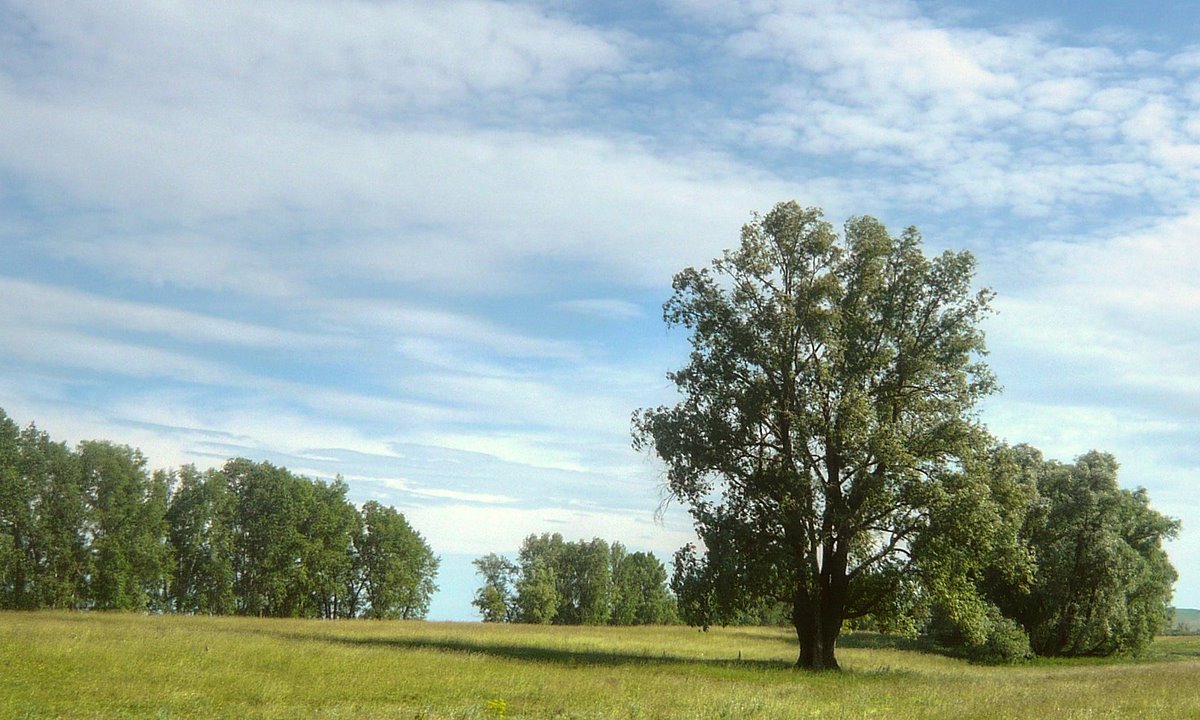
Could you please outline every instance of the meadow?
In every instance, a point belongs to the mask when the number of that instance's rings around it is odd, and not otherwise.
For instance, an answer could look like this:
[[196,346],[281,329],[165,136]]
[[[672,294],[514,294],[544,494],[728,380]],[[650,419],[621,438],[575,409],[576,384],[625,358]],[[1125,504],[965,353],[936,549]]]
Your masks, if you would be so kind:
[[87,613],[0,613],[0,718],[643,718],[1200,718],[1200,636],[1165,637],[1157,640],[1149,656],[1137,660],[1038,661],[1016,666],[985,666],[905,647],[905,643],[874,635],[849,635],[839,653],[844,673],[811,674],[792,670],[797,645],[790,631],[772,628],[719,628],[706,632],[684,627],[553,627],[462,623],[292,620]]

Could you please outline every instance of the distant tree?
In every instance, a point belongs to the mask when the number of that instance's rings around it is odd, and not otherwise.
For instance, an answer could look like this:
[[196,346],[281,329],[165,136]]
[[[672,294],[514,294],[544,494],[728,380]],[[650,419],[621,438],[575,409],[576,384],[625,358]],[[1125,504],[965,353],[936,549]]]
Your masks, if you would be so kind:
[[189,465],[177,471],[147,470],[145,457],[136,449],[104,441],[84,442],[74,452],[31,425],[21,431],[0,408],[0,609],[55,607],[300,617],[424,617],[434,590],[438,560],[424,540],[395,509],[368,502],[361,514],[347,499],[348,485],[339,477],[330,483],[302,477],[269,463],[233,458],[224,467],[201,472]]
[[355,538],[363,521],[357,510],[346,498],[348,487],[340,476],[328,484],[317,480],[299,479],[309,487],[307,506],[301,523],[300,532],[304,539],[303,562],[313,612],[320,618],[351,617],[354,603],[348,596],[352,575],[356,572],[355,551]]
[[360,558],[367,607],[365,611],[368,617],[384,619],[416,619],[425,617],[432,595],[437,589],[435,581],[439,560],[422,536],[411,527],[402,514],[391,507],[385,507],[374,501],[368,501],[362,508],[362,533],[358,551]]
[[477,590],[472,603],[480,613],[484,622],[515,622],[518,614],[515,585],[519,569],[513,562],[502,556],[491,553],[473,561],[479,575],[483,576],[483,585]]
[[[527,536],[519,552],[521,577],[517,584],[518,598],[523,621],[572,625],[583,624],[606,624],[611,613],[612,575],[610,565],[610,550],[606,541],[596,538],[591,541],[565,542],[560,533]],[[547,615],[545,607],[553,598],[554,610]],[[553,592],[547,586],[552,580]]]
[[220,472],[199,472],[193,464],[181,467],[176,476],[168,513],[169,537],[175,559],[175,570],[170,591],[173,610],[180,612],[208,614],[232,614],[236,607],[234,588],[234,527],[236,512],[236,498],[229,487],[225,474]]
[[[818,210],[785,202],[743,227],[740,247],[714,262],[712,270],[685,269],[674,277],[674,294],[663,307],[666,322],[690,329],[692,350],[687,366],[669,375],[684,398],[675,406],[643,410],[634,416],[635,447],[652,448],[664,462],[670,494],[688,506],[708,553],[692,553],[681,572],[708,585],[708,591],[680,598],[685,607],[725,619],[762,600],[788,602],[800,647],[798,668],[837,669],[836,644],[846,620],[881,613],[905,584],[919,579],[930,591],[971,602],[946,602],[976,616],[988,608],[972,596],[968,551],[945,563],[926,552],[922,562],[908,551],[939,513],[987,499],[986,474],[966,472],[989,441],[974,416],[976,403],[996,387],[991,374],[978,358],[986,351],[979,322],[987,315],[991,293],[972,289],[975,262],[966,251],[926,257],[919,232],[912,228],[895,238],[873,217],[852,217],[840,239]],[[954,549],[968,549],[979,533],[942,517],[942,529],[954,532]]]
[[520,577],[517,581],[517,622],[533,624],[549,624],[556,619],[560,601],[555,570],[541,556],[522,562]]
[[594,540],[563,544],[555,567],[556,581],[559,597],[559,603],[554,622],[560,624],[606,625],[611,614],[611,602],[613,578],[610,563],[610,549],[606,541],[595,537]]
[[35,534],[38,539],[35,554],[34,594],[37,607],[48,608],[75,608],[83,603],[86,580],[90,575],[87,530],[87,504],[82,485],[83,479],[79,456],[62,443],[54,443],[47,434],[31,425],[20,433],[22,474],[33,489],[36,500],[30,507],[36,528]]
[[228,461],[221,471],[236,499],[234,526],[234,587],[238,614],[257,616],[302,617],[309,609],[310,591],[303,562],[305,555],[305,539],[301,531],[311,489],[285,469],[266,462],[256,463],[243,458]]
[[661,561],[650,553],[638,552],[627,554],[619,543],[613,543],[613,604],[610,622],[615,625],[637,625],[668,624],[675,621],[676,616],[674,600],[667,590],[667,572]]
[[34,571],[29,545],[33,543],[32,491],[21,470],[20,433],[18,426],[0,410],[0,609],[17,609],[33,607],[32,578]]
[[485,582],[477,591],[473,603],[486,621],[502,621],[541,624],[659,624],[673,622],[676,616],[674,599],[666,588],[666,570],[652,554],[640,552],[629,554],[621,543],[609,544],[602,539],[568,542],[559,533],[528,536],[522,543],[516,563],[494,553],[477,559],[474,564]]
[[145,457],[136,449],[103,441],[89,441],[81,444],[79,452],[85,487],[91,505],[90,526],[92,559],[89,598],[95,608],[121,610],[164,610],[166,603],[165,590],[170,581],[172,559],[167,540],[167,489],[165,476],[147,474]]

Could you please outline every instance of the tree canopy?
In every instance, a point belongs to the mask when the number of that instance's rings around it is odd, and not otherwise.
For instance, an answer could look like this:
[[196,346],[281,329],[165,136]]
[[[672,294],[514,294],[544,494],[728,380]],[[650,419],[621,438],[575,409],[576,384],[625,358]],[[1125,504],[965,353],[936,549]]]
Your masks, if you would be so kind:
[[662,563],[650,553],[638,552],[628,553],[623,545],[594,538],[590,541],[567,542],[559,533],[527,536],[521,545],[517,563],[493,553],[476,559],[474,563],[484,582],[477,591],[473,603],[485,621],[543,624],[590,625],[612,624],[616,625],[667,624],[675,619],[674,601],[667,589],[667,573]]
[[1118,487],[1118,464],[1112,455],[1092,450],[1069,464],[1044,460],[1040,452],[1026,445],[1012,449],[1021,480],[1032,492],[1019,528],[1019,542],[1028,555],[1037,559],[1025,583],[999,582],[994,574],[986,574],[982,588],[1004,614],[1016,620],[1028,633],[1032,650],[1040,655],[1101,656],[1122,652],[1141,652],[1172,617],[1169,605],[1176,574],[1161,544],[1177,534],[1180,523],[1151,509],[1145,489],[1128,490]]
[[339,478],[329,483],[302,477],[269,463],[237,458],[206,472],[189,465],[174,471],[148,471],[146,458],[136,449],[107,442],[84,442],[74,451],[31,426],[22,431],[0,409],[0,609],[75,608],[298,617],[424,618],[434,589],[439,558],[397,510],[371,501],[360,510],[347,500],[348,486]]
[[873,217],[852,217],[838,236],[819,210],[788,202],[743,226],[741,244],[705,269],[677,273],[663,319],[689,330],[692,349],[687,365],[668,375],[683,398],[675,405],[639,410],[633,417],[634,447],[653,450],[664,462],[669,496],[688,505],[703,547],[685,546],[676,555],[672,583],[684,619],[701,625],[772,616],[772,608],[787,607],[800,644],[799,668],[837,669],[836,644],[844,625],[930,634],[981,658],[1014,658],[1036,653],[1082,655],[1141,650],[1165,623],[1175,574],[1161,545],[1178,530],[1178,523],[1152,510],[1145,492],[1118,488],[1115,458],[1093,450],[1069,465],[1047,462],[1029,446],[1008,447],[991,438],[977,417],[977,403],[998,387],[982,359],[986,352],[981,323],[990,311],[991,291],[973,289],[975,262],[970,253],[947,251],[929,258],[914,227],[895,238]]
[[[669,375],[683,397],[679,404],[634,413],[635,445],[653,449],[664,462],[669,493],[688,506],[707,552],[684,549],[676,569],[703,584],[709,600],[692,605],[725,616],[764,596],[789,603],[800,646],[799,667],[836,669],[835,645],[846,619],[886,614],[892,598],[909,582],[935,580],[945,594],[972,593],[963,566],[914,552],[914,543],[931,522],[956,505],[982,516],[996,511],[988,506],[986,482],[968,469],[988,441],[974,414],[976,403],[997,387],[981,358],[985,350],[980,321],[987,315],[991,293],[972,289],[975,261],[969,253],[948,251],[930,259],[915,228],[894,237],[873,217],[852,217],[839,237],[818,209],[783,203],[743,227],[741,245],[703,270],[687,268],[674,277],[674,293],[663,308],[666,322],[689,329],[692,348],[689,364]],[[945,527],[968,544],[973,536],[965,527]]]

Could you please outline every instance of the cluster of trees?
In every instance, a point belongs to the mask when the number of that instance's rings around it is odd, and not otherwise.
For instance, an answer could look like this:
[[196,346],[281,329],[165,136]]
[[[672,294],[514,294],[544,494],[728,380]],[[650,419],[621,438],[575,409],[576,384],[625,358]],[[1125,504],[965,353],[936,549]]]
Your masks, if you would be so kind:
[[676,621],[675,601],[667,589],[667,571],[653,554],[642,552],[629,553],[619,542],[610,543],[598,538],[588,541],[566,542],[560,534],[529,535],[523,542],[516,562],[493,553],[473,561],[484,582],[472,601],[486,622],[516,622],[542,624],[591,625],[627,625],[668,624]]
[[676,554],[673,584],[683,618],[701,626],[784,605],[800,644],[798,667],[836,670],[836,642],[847,623],[905,632],[927,631],[981,656],[1102,654],[1142,648],[1164,621],[1175,575],[1161,546],[1179,526],[1150,508],[1145,492],[1119,489],[1113,457],[1091,452],[1070,465],[1047,462],[1033,448],[1006,447],[992,438],[978,418],[977,403],[998,388],[982,358],[986,352],[981,323],[990,311],[991,292],[972,289],[975,261],[966,251],[927,257],[915,227],[895,238],[873,217],[852,217],[838,235],[817,209],[783,203],[744,226],[740,245],[705,269],[677,273],[664,313],[667,323],[689,329],[692,350],[688,364],[669,375],[683,397],[679,403],[634,413],[635,447],[652,450],[665,462],[669,493],[689,508],[704,549],[688,546]]
[[347,486],[340,478],[331,483],[307,479],[268,463],[237,459],[205,472],[188,465],[176,471],[149,471],[140,450],[107,442],[83,442],[74,451],[31,425],[22,430],[0,409],[0,609],[79,608],[294,617],[420,618],[426,615],[439,559],[399,512],[372,501],[358,509],[346,499]]
[[1180,524],[1152,509],[1145,489],[1127,490],[1118,486],[1118,464],[1112,455],[1093,451],[1081,456],[1072,465],[1047,460],[1033,447],[1002,448],[993,456],[992,473],[1009,494],[1007,508],[1014,521],[1005,535],[1006,543],[974,574],[979,595],[994,607],[1010,630],[985,636],[997,655],[1021,654],[1028,648],[1040,655],[1103,656],[1121,652],[1141,653],[1172,617],[1169,604],[1176,573],[1162,547],[1162,540],[1176,536]]

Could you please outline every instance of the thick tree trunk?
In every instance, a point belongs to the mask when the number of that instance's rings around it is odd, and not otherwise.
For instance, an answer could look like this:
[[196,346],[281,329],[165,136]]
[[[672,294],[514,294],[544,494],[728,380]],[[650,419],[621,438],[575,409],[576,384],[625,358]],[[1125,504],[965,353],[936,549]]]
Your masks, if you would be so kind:
[[816,594],[818,598],[812,598],[803,590],[798,591],[793,609],[793,623],[801,646],[796,668],[808,670],[840,670],[836,657],[836,646],[844,620],[844,594],[836,586],[822,588]]
[[827,627],[823,625],[818,629],[815,623],[801,623],[796,626],[797,635],[800,643],[800,651],[796,666],[800,669],[819,671],[824,670],[840,670],[836,657],[836,645],[840,630],[840,620]]

